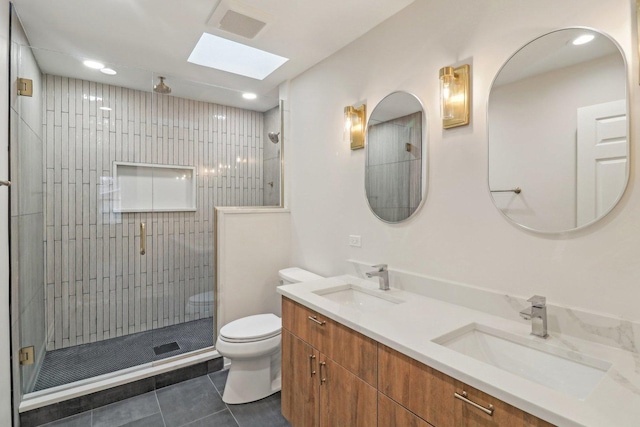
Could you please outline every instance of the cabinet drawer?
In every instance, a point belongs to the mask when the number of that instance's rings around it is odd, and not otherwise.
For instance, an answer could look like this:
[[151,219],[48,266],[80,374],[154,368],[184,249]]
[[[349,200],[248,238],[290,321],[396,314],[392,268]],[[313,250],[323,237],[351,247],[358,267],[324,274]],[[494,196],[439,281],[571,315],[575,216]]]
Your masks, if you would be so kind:
[[316,313],[297,303],[287,298],[283,297],[282,300],[282,326],[304,341],[310,344],[316,348],[318,348],[318,343],[316,342],[315,331],[317,324],[309,320],[309,317],[316,316]]
[[[551,427],[552,425],[504,402],[465,384],[383,345],[379,343],[379,390],[417,415],[437,427],[472,427],[476,426],[489,427]],[[492,415],[488,414],[478,407],[493,409]],[[455,397],[455,393],[467,399],[467,401]]]
[[378,393],[378,427],[434,427],[381,393]]
[[552,427],[553,425],[506,403],[459,381],[455,381],[458,394],[465,393],[468,400],[485,408],[492,408],[494,414],[490,415],[479,409],[472,404],[459,399],[455,399],[455,411],[458,421],[456,425],[468,427],[500,427],[504,426],[523,427]]
[[453,379],[433,369],[379,343],[379,352],[378,387],[380,391],[431,424],[438,427],[455,427],[454,409],[455,405],[454,401],[455,383]]
[[377,342],[341,324],[323,316],[301,305],[284,297],[282,303],[283,327],[311,345],[366,382],[374,387],[377,387]]

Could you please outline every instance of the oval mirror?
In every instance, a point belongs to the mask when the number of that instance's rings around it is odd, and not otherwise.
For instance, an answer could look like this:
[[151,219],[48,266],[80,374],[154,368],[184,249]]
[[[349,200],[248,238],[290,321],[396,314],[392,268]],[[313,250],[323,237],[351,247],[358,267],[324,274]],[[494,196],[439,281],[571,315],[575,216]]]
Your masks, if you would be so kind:
[[493,83],[489,97],[488,112],[489,189],[495,205],[511,221],[528,229],[543,232],[562,232],[584,227],[605,216],[620,199],[627,184],[629,166],[627,78],[625,60],[619,47],[606,35],[589,29],[571,28],[555,31],[533,40],[514,54],[501,69]]
[[366,162],[365,169],[365,187],[367,200],[372,211],[382,221],[393,223],[404,221],[412,215],[421,205],[426,187],[426,158],[423,140],[425,118],[422,105],[415,95],[404,92],[396,92],[387,96],[378,103],[371,114],[367,126]]

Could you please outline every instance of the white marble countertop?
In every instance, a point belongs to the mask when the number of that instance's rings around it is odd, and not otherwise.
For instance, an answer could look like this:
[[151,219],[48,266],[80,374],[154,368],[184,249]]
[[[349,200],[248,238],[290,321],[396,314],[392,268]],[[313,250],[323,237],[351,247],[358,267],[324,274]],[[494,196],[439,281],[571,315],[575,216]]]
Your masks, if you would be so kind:
[[[401,290],[379,291],[377,283],[352,276],[340,276],[278,287],[279,293],[410,357],[501,400],[558,426],[640,427],[640,356],[634,353],[573,337],[550,332],[550,337],[545,340],[530,335],[530,326],[457,305]],[[431,341],[445,334],[474,322],[553,347],[575,351],[613,364],[592,393],[583,400],[570,396],[457,352]],[[406,301],[374,312],[366,312],[334,302],[312,292],[346,284],[353,284]]]

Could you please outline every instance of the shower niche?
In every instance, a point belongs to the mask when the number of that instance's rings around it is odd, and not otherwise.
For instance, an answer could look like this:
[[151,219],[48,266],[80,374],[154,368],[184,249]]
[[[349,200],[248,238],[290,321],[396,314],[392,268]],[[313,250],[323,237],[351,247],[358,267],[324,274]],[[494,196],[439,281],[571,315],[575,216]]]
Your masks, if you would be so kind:
[[195,167],[114,162],[112,186],[107,197],[112,199],[114,212],[124,213],[137,212],[165,212],[196,211],[196,172]]

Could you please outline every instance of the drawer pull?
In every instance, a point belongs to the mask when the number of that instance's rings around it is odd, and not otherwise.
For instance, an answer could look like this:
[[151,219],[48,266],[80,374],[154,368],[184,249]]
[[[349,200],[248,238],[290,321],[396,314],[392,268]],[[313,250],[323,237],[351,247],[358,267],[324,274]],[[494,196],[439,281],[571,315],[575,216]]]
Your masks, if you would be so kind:
[[325,321],[321,321],[317,320],[317,316],[309,316],[308,319],[316,323],[321,326],[323,326],[327,323]]
[[493,415],[494,410],[494,406],[490,404],[489,403],[488,408],[486,408],[468,399],[468,395],[466,391],[464,391],[460,394],[456,392],[454,393],[454,397],[461,400],[466,403],[467,403],[491,416]]
[[315,369],[314,371],[313,368],[313,360],[317,358],[316,357],[315,355],[309,355],[310,365],[310,373],[311,379],[316,373]]
[[326,362],[320,362],[320,369],[321,385],[325,383],[326,381],[326,377],[323,377],[322,373],[323,369],[323,366],[326,370]]

